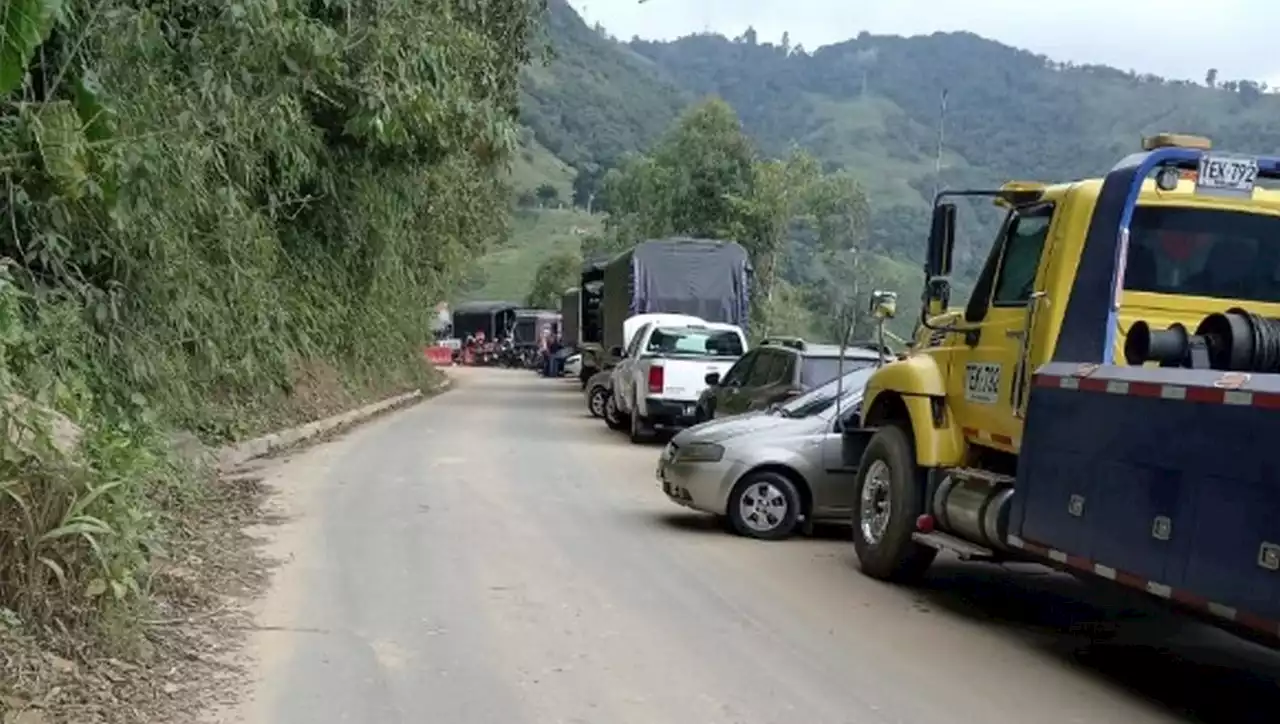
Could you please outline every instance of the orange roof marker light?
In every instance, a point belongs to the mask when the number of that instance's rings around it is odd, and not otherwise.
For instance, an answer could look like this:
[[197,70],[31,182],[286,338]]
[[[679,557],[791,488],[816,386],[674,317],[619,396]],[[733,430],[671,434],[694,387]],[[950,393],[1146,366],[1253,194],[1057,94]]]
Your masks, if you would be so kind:
[[1001,186],[1000,191],[993,199],[994,205],[1005,208],[1023,206],[1034,203],[1040,200],[1046,188],[1046,184],[1034,181],[1009,181]]
[[1212,141],[1205,137],[1188,134],[1166,133],[1162,133],[1147,137],[1142,138],[1142,147],[1144,151],[1151,151],[1162,148],[1184,148],[1208,151],[1212,149]]

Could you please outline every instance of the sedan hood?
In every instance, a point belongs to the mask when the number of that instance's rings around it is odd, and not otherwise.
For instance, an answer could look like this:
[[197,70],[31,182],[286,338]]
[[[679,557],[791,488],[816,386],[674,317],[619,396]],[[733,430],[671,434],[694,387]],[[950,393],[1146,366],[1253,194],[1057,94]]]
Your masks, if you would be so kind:
[[792,424],[798,421],[758,411],[710,421],[695,426],[680,432],[673,440],[678,445],[690,442],[717,442],[744,434],[752,434]]

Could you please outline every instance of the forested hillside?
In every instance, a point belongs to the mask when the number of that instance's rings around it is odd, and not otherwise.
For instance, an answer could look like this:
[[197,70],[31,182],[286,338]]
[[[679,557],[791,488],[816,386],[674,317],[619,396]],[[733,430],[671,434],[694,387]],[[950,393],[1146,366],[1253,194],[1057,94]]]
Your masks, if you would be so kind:
[[[1198,82],[1176,81],[1102,66],[1072,66],[966,33],[944,33],[912,38],[863,34],[849,41],[809,51],[782,38],[762,39],[749,29],[736,39],[702,33],[672,42],[634,41],[622,44],[585,25],[564,0],[551,1],[549,40],[557,60],[525,72],[522,118],[543,144],[580,170],[580,186],[600,183],[597,165],[613,166],[620,152],[643,152],[688,100],[716,94],[731,104],[763,154],[781,156],[794,144],[811,151],[828,170],[845,169],[861,182],[872,204],[867,236],[870,248],[898,258],[916,259],[923,244],[929,197],[936,185],[988,185],[1011,179],[1058,180],[1100,174],[1123,155],[1137,149],[1141,134],[1167,130],[1206,134],[1221,148],[1250,152],[1280,151],[1280,98],[1254,82],[1219,78],[1211,67]],[[942,176],[934,174],[942,91],[948,91]],[[981,229],[968,218],[968,231],[982,237],[996,215],[986,212]]]

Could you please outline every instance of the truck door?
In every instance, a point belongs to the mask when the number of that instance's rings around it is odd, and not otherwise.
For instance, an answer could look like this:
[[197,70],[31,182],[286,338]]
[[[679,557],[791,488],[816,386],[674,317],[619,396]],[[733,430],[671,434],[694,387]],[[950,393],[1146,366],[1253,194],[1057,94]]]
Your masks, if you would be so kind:
[[1055,207],[1054,203],[1044,203],[1011,212],[979,278],[964,314],[965,331],[958,333],[963,340],[951,361],[949,389],[955,390],[951,405],[968,441],[1014,452],[1021,435],[1021,420],[1015,413],[1015,403],[1020,407],[1030,369],[1019,368],[1023,336],[1027,330],[1033,297],[1044,290],[1046,282],[1044,270]]

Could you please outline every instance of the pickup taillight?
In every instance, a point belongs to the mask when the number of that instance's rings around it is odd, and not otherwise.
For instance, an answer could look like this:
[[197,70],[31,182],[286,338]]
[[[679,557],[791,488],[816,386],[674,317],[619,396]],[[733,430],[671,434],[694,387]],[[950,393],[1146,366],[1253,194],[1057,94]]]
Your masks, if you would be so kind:
[[664,367],[654,365],[649,368],[648,373],[648,391],[651,393],[661,393],[664,388]]

